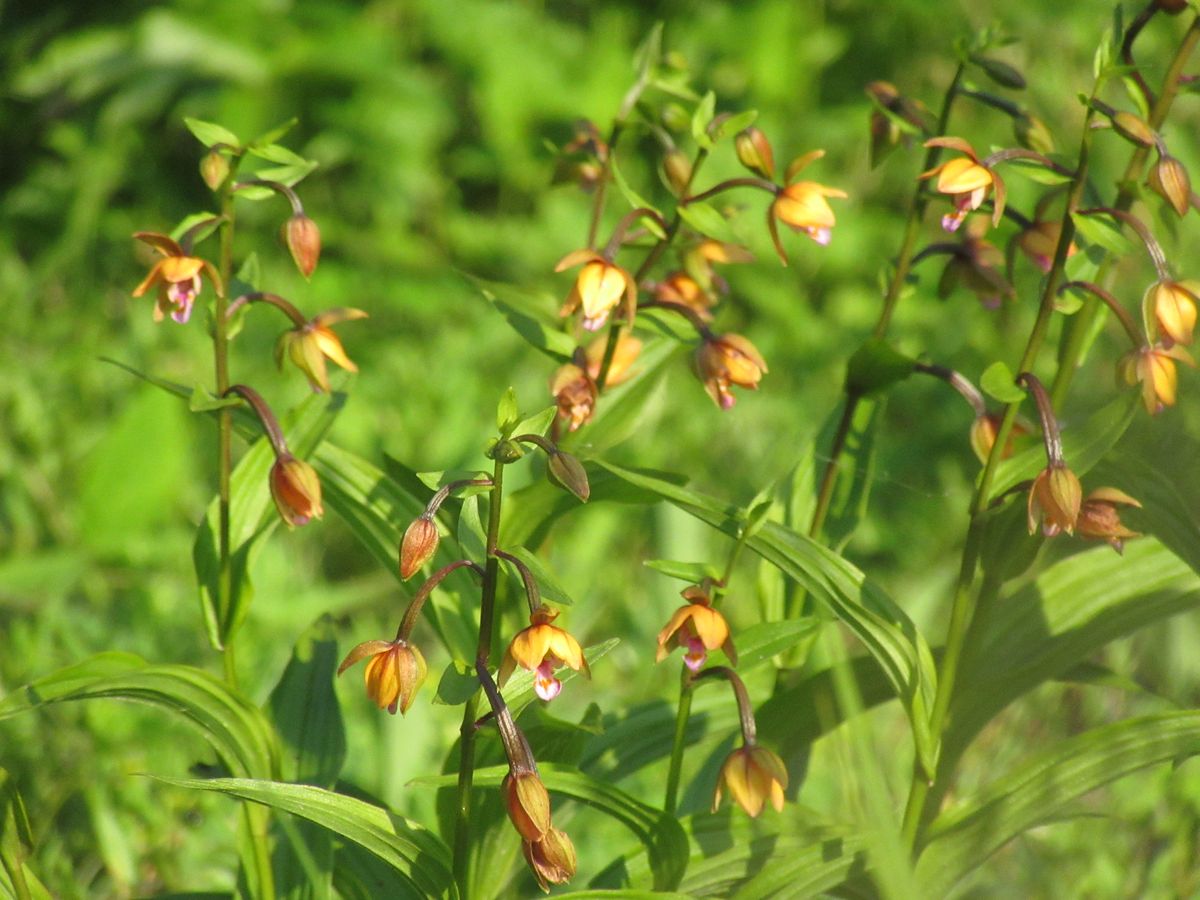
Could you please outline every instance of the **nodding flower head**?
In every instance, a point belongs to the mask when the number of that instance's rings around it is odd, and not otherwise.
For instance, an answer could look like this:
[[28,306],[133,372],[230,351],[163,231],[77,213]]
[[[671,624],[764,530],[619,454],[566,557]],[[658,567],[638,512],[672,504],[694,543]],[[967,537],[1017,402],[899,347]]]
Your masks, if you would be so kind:
[[358,368],[347,356],[340,340],[330,326],[342,322],[366,318],[368,314],[361,310],[350,308],[338,308],[319,314],[307,322],[282,334],[276,344],[275,353],[277,363],[281,368],[285,359],[289,359],[305,376],[314,392],[329,392],[331,388],[328,378],[326,360],[332,361],[347,371],[356,372]]
[[379,707],[394,715],[398,711],[404,715],[410,707],[418,690],[426,677],[427,669],[423,656],[417,647],[404,640],[398,639],[393,641],[373,640],[359,644],[349,653],[338,669],[338,675],[357,662],[369,656],[364,677],[368,697]]
[[751,818],[758,817],[768,800],[776,811],[781,811],[784,803],[784,793],[788,784],[787,771],[780,757],[766,748],[755,745],[747,745],[731,752],[723,764],[719,774],[712,807],[714,813],[719,806],[724,789],[728,789],[734,800]]
[[1144,404],[1148,412],[1153,415],[1163,411],[1165,407],[1174,405],[1176,400],[1178,375],[1175,362],[1182,362],[1190,366],[1196,365],[1189,353],[1180,346],[1167,346],[1157,344],[1144,346],[1132,351],[1121,358],[1119,368],[1121,375],[1128,384],[1141,384]]
[[968,213],[979,208],[990,193],[995,193],[993,224],[997,224],[1003,213],[1004,199],[1004,185],[998,175],[981,161],[970,144],[958,138],[944,137],[931,139],[925,142],[925,147],[942,147],[963,153],[919,175],[923,179],[936,177],[935,188],[939,193],[949,195],[954,206],[954,211],[942,217],[942,226],[947,231],[957,231]]
[[207,273],[219,292],[221,283],[219,276],[213,266],[205,260],[187,254],[180,244],[168,236],[151,232],[137,232],[134,237],[152,247],[160,256],[141,283],[132,292],[132,297],[141,297],[152,288],[156,288],[156,303],[153,313],[154,321],[161,321],[168,313],[174,321],[183,324],[189,320],[194,303],[202,288],[201,273]]
[[1064,465],[1050,464],[1035,479],[1030,489],[1027,507],[1029,533],[1034,533],[1040,520],[1043,532],[1048,538],[1063,532],[1073,534],[1079,514],[1083,492],[1077,476]]
[[636,310],[637,296],[636,283],[629,272],[592,250],[579,250],[566,255],[557,265],[555,271],[559,271],[582,264],[582,268],[570,293],[560,311],[560,316],[567,316],[581,308],[583,313],[582,324],[586,330],[597,331],[606,321],[611,311],[625,298],[625,316],[631,322]]
[[1141,508],[1141,504],[1134,498],[1118,489],[1110,487],[1103,487],[1092,491],[1083,500],[1076,526],[1079,536],[1090,539],[1107,541],[1118,553],[1123,552],[1124,540],[1140,535],[1133,531],[1124,526],[1120,520],[1118,508],[1123,506]]
[[681,593],[689,602],[675,611],[657,637],[656,662],[663,660],[671,651],[671,641],[684,648],[684,661],[690,670],[697,671],[706,663],[708,651],[721,648],[732,664],[736,664],[736,653],[727,623],[722,614],[711,606],[712,601],[706,585],[691,585]]
[[312,466],[289,453],[282,453],[277,458],[269,473],[269,487],[279,515],[289,527],[307,525],[312,519],[323,517],[323,511],[320,480]]
[[503,686],[518,665],[534,673],[534,690],[540,698],[547,701],[554,699],[562,689],[561,681],[553,674],[555,669],[565,666],[588,675],[589,669],[579,643],[566,631],[551,624],[559,613],[543,605],[530,618],[531,625],[520,631],[509,644],[498,673],[498,685]]
[[722,409],[730,409],[736,400],[730,389],[733,385],[754,391],[768,369],[764,358],[747,338],[736,334],[727,334],[706,337],[694,353],[693,368],[713,401]]

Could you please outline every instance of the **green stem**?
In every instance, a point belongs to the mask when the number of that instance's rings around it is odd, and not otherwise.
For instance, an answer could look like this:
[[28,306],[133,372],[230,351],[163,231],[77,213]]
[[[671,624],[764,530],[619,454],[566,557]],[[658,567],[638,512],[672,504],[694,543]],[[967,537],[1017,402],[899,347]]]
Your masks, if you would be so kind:
[[[225,666],[226,681],[233,687],[237,686],[236,668],[233,663],[231,623],[227,620],[232,602],[232,579],[230,517],[232,457],[232,409],[225,407],[218,412],[218,561],[217,606],[226,653]],[[216,395],[224,397],[230,386],[228,359],[228,299],[226,291],[232,277],[235,218],[232,171],[220,191],[221,213],[219,270],[223,289],[216,294],[213,337]]]
[[[943,734],[947,712],[951,703],[960,661],[973,614],[972,589],[979,559],[984,527],[982,515],[988,507],[993,479],[1016,418],[1020,402],[1008,404],[972,502],[971,516],[954,594],[945,648],[939,669],[936,696],[930,719],[930,730],[939,744]],[[1089,107],[1082,128],[1078,162],[1063,214],[1060,236],[1052,266],[1046,277],[1037,315],[1017,370],[1022,373],[1030,371],[1047,334],[1068,251],[1074,234],[1072,214],[1079,206],[1087,176],[1092,130],[1090,126],[1095,111]],[[950,770],[940,763],[932,785],[915,765],[902,827],[902,836],[910,848],[918,848],[921,830],[933,810],[926,805],[932,787],[939,795]]]
[[678,788],[680,784],[682,760],[685,744],[687,725],[690,714],[694,689],[687,667],[681,666],[680,691],[675,729],[669,766],[666,790],[664,798],[664,810],[667,815],[674,815],[677,805]]
[[[463,898],[468,896],[468,872],[470,841],[470,823],[476,735],[476,722],[480,693],[476,692],[466,704],[460,729],[460,756],[456,796],[453,860],[453,875]],[[491,667],[492,639],[495,617],[495,603],[499,564],[497,553],[503,485],[504,463],[496,459],[493,472],[486,540],[486,561],[481,592],[480,623],[475,665]]]
[[[886,334],[909,272],[929,201],[929,194],[923,182],[918,182],[911,199],[904,233],[893,273],[883,300],[883,306],[872,334],[874,339],[882,339]],[[836,481],[839,463],[859,401],[862,397],[848,389],[844,402],[843,412],[822,474],[817,501],[809,529],[809,536],[814,537],[820,534],[827,517]],[[954,100],[960,95],[964,66],[960,63],[946,92],[937,123],[937,134],[945,134]],[[927,171],[937,164],[942,148],[935,146],[927,149],[922,171]],[[798,594],[791,598],[794,610],[789,610],[789,616],[797,613],[803,597]]]
[[[679,229],[682,219],[678,210],[684,204],[687,193],[696,175],[708,154],[706,150],[702,148],[697,151],[688,180],[681,190],[681,197],[672,219],[665,232],[665,236],[655,243],[633,276],[635,282],[639,283],[670,245]],[[619,340],[622,324],[614,320],[610,326],[599,372],[595,382],[598,393],[603,392]]]
[[[1069,391],[1071,382],[1080,363],[1085,345],[1101,306],[1099,301],[1090,298],[1072,319],[1061,340],[1059,351],[1059,366],[1050,389],[1051,398],[1057,407],[1061,407]],[[1165,120],[1178,92],[1183,71],[1200,39],[1200,17],[1196,17],[1186,32],[1164,76],[1163,87],[1151,111],[1148,123],[1153,130],[1158,131]],[[1131,156],[1130,161],[1119,183],[1121,186],[1112,207],[1119,210],[1131,209],[1150,148],[1138,147]],[[1102,289],[1110,290],[1115,276],[1117,259],[1108,254],[1094,280]]]

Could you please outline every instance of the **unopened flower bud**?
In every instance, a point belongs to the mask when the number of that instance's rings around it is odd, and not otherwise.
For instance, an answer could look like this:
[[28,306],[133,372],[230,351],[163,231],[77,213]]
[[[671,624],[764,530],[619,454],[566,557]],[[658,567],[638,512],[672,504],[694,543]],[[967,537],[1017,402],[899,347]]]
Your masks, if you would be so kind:
[[298,269],[306,279],[310,277],[315,269],[320,255],[321,243],[319,229],[315,222],[301,212],[292,216],[286,223],[286,243]]
[[287,453],[278,456],[270,472],[269,483],[271,494],[281,518],[290,527],[307,524],[312,518],[322,518],[321,485],[316,471],[307,463]]
[[1149,173],[1148,184],[1153,190],[1169,203],[1180,217],[1184,216],[1189,209],[1191,196],[1190,178],[1187,170],[1179,160],[1169,155],[1161,155]]
[[669,102],[662,108],[661,119],[664,126],[670,131],[677,133],[687,132],[691,125],[691,114],[679,102]]
[[[981,463],[986,464],[988,458],[995,443],[1002,417],[997,414],[989,413],[975,419],[970,430],[970,443],[975,454]],[[1006,459],[1012,456],[1014,439],[1022,435],[1028,434],[1028,429],[1018,422],[1014,422],[1001,453],[1000,459]]]
[[551,481],[562,487],[574,495],[582,502],[586,502],[590,495],[590,488],[586,473],[583,466],[577,458],[570,454],[562,451],[556,451],[550,454],[548,462],[548,471]]
[[663,169],[665,177],[670,187],[675,194],[682,195],[686,190],[691,180],[692,168],[691,162],[683,152],[677,149],[673,149],[665,155],[663,162]]
[[1175,281],[1157,281],[1149,287],[1143,299],[1143,315],[1147,322],[1154,321],[1165,345],[1179,344],[1190,345],[1193,340],[1193,333],[1197,320],[1197,304],[1200,299],[1200,283],[1191,280]]
[[1078,479],[1070,469],[1061,464],[1047,466],[1035,479],[1029,493],[1028,504],[1028,526],[1031,534],[1037,530],[1037,523],[1041,520],[1043,533],[1049,538],[1063,531],[1073,535],[1082,500],[1082,490]]
[[773,179],[775,170],[772,147],[766,135],[759,129],[752,126],[739,133],[735,139],[735,148],[739,160],[747,169],[767,179]]
[[1147,123],[1139,117],[1129,112],[1121,111],[1111,117],[1112,126],[1117,133],[1134,144],[1144,147],[1151,147],[1155,141],[1155,136],[1153,131]]
[[1014,135],[1015,139],[1021,146],[1042,154],[1048,154],[1053,152],[1055,148],[1053,137],[1045,123],[1039,118],[1027,113],[1023,113],[1012,120]]
[[393,641],[374,640],[361,643],[351,650],[337,670],[338,675],[362,659],[370,657],[363,675],[368,696],[380,709],[387,709],[393,716],[397,711],[405,715],[427,674],[427,666],[423,656],[416,646],[400,638]]
[[504,779],[502,786],[509,816],[523,840],[532,842],[540,839],[551,829],[551,812],[548,792],[535,771],[511,772]]
[[756,389],[763,374],[767,372],[766,362],[751,342],[743,336],[734,333],[706,338],[698,347],[693,357],[693,368],[713,401],[722,409],[729,409],[734,405],[735,399],[729,388],[734,385],[751,390]]
[[230,165],[228,160],[219,150],[210,150],[202,159],[200,165],[200,171],[202,178],[208,187],[214,191],[218,190],[227,178],[230,172]]
[[439,541],[439,533],[436,525],[429,516],[424,514],[413,520],[406,530],[401,543],[399,557],[399,567],[401,578],[406,581],[431,559],[436,552]]
[[1176,15],[1185,10],[1188,6],[1187,0],[1156,0],[1156,4],[1158,9],[1171,15]]
[[542,890],[549,893],[549,884],[563,884],[575,875],[577,862],[575,849],[569,837],[559,829],[551,827],[538,841],[524,841],[522,847],[524,855]]

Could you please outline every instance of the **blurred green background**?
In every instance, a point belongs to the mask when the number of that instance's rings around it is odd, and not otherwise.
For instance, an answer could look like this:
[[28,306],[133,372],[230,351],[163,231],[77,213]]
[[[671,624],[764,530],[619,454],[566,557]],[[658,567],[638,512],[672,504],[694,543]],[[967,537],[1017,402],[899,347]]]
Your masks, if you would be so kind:
[[[151,322],[150,301],[129,296],[146,269],[130,234],[166,230],[212,201],[196,170],[201,148],[182,124],[184,115],[219,122],[245,138],[296,115],[285,143],[321,165],[299,190],[325,241],[312,283],[297,276],[277,236],[282,203],[245,205],[236,253],[258,252],[266,285],[310,313],[334,306],[362,307],[372,318],[339,330],[360,370],[331,438],[373,460],[393,457],[420,471],[480,466],[500,390],[512,383],[526,410],[547,405],[552,362],[530,349],[462,276],[467,273],[542,291],[551,310],[571,285],[553,264],[585,241],[590,198],[569,185],[552,187],[553,153],[583,116],[606,128],[632,78],[632,51],[658,20],[699,90],[716,90],[719,110],[756,109],[781,161],[819,146],[828,152],[810,177],[849,192],[828,249],[787,234],[791,266],[778,267],[761,224],[761,199],[733,195],[737,228],[760,261],[725,270],[732,287],[716,325],[751,337],[771,364],[761,389],[721,415],[679,358],[637,432],[605,456],[621,463],[686,472],[700,489],[740,503],[786,473],[838,404],[844,363],[877,317],[880,272],[896,250],[919,156],[899,150],[876,170],[868,165],[866,82],[884,78],[936,109],[955,64],[952,42],[993,21],[1020,40],[999,53],[1029,76],[1019,100],[1047,122],[1061,150],[1076,145],[1093,50],[1110,20],[1106,4],[742,0],[738,2],[257,1],[0,3],[0,348],[0,692],[104,649],[219,667],[203,636],[190,561],[194,528],[213,490],[214,430],[180,403],[101,360],[104,356],[188,385],[211,378],[203,314],[186,327]],[[134,706],[57,706],[0,726],[0,764],[17,775],[41,843],[33,866],[60,897],[112,897],[232,886],[231,804],[156,786],[135,772],[179,773],[204,755],[193,736]],[[910,381],[894,392],[880,439],[870,517],[847,550],[940,643],[975,464],[967,442],[970,411],[939,384]],[[662,696],[649,668],[654,634],[677,603],[677,584],[641,566],[643,558],[723,561],[725,542],[674,511],[595,506],[565,519],[544,552],[577,599],[570,627],[589,644],[619,634],[624,642],[556,712],[571,717],[594,700],[604,711]],[[1194,863],[1200,783],[1193,764],[1119,783],[1100,804],[1137,824],[1115,831],[1095,816],[1024,837],[995,858],[971,896],[1178,896]],[[333,515],[317,526],[271,540],[253,572],[257,592],[240,660],[250,695],[264,700],[299,635],[324,611],[336,616],[345,647],[391,630],[400,611],[392,577],[374,565]],[[441,766],[459,711],[420,700],[405,721],[376,714],[354,675],[337,686],[347,714],[351,750],[346,777],[415,819],[431,819],[433,793],[405,782]],[[927,261],[892,330],[900,349],[977,376],[996,357],[1012,362],[1033,318],[1036,274],[1019,265],[1016,302],[997,315],[965,292],[937,299],[938,261]],[[1129,712],[1125,694],[1046,688],[987,735],[983,761],[1018,758],[1027,745]],[[1194,618],[1115,646],[1107,662],[1184,705],[1197,703]],[[1142,417],[1127,446],[1178,472],[1181,493],[1196,497],[1197,378],[1183,373],[1180,405],[1151,438]],[[295,372],[277,373],[270,356],[279,321],[253,315],[235,344],[234,375],[286,409],[309,391]],[[1110,325],[1077,382],[1066,421],[1109,399],[1123,335]],[[965,103],[950,128],[982,148],[1013,145],[1009,123],[995,112]],[[1197,106],[1185,97],[1164,134],[1176,156],[1196,161]],[[731,617],[754,623],[765,586],[747,561],[732,586]],[[800,799],[832,815],[843,797],[837,766],[816,767]],[[1157,21],[1138,48],[1152,83],[1183,24]],[[661,199],[650,142],[630,141],[623,169]],[[1103,140],[1096,165],[1110,186],[1129,153],[1117,139]],[[1121,264],[1130,304],[1153,275],[1142,256]],[[882,746],[905,740],[897,711],[872,713]],[[700,186],[739,172],[727,147],[706,169]],[[1029,212],[1041,187],[1012,175],[1012,203]],[[1156,223],[1173,261],[1187,229]],[[701,784],[687,796],[692,809],[708,803]],[[608,225],[625,210],[614,191]],[[894,760],[897,792],[909,773]],[[447,657],[429,647],[431,672]]]

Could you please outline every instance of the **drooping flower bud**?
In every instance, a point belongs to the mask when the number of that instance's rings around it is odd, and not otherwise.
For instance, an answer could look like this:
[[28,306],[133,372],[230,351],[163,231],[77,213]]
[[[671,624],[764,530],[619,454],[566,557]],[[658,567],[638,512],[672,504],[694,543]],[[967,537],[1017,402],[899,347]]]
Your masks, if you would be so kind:
[[578,459],[571,454],[559,450],[549,453],[548,466],[548,473],[552,481],[562,487],[575,496],[582,502],[587,502],[590,495],[590,487],[585,469]]
[[1189,174],[1185,166],[1175,157],[1168,155],[1161,155],[1155,165],[1151,168],[1148,178],[1148,184],[1153,190],[1169,203],[1180,217],[1184,216],[1190,207],[1192,193]]
[[1158,281],[1149,288],[1143,300],[1146,321],[1155,321],[1164,344],[1191,344],[1197,319],[1197,304],[1200,285],[1193,281]]
[[505,776],[502,786],[510,819],[524,841],[532,842],[540,839],[551,829],[551,812],[548,792],[536,772],[530,771],[515,772],[510,770],[509,774]]
[[431,559],[436,552],[439,541],[439,535],[437,527],[430,516],[423,514],[412,521],[406,530],[401,543],[399,557],[399,567],[401,578],[406,581]]
[[735,147],[738,158],[742,165],[752,172],[769,180],[774,178],[775,168],[772,148],[768,138],[760,129],[752,126],[738,133],[735,139]]
[[226,156],[216,149],[209,151],[202,159],[200,165],[200,173],[206,185],[213,191],[217,191],[229,176],[231,166]]
[[567,422],[569,431],[575,431],[590,420],[594,413],[598,392],[595,381],[584,369],[572,363],[568,363],[557,369],[550,383],[550,390],[558,406],[558,416]]
[[1153,146],[1155,142],[1154,130],[1142,119],[1134,114],[1124,111],[1118,111],[1111,118],[1112,127],[1120,135],[1133,144],[1143,147]]
[[1054,152],[1055,146],[1053,136],[1042,119],[1024,112],[1012,120],[1014,136],[1018,144],[1023,147],[1044,155]]
[[416,646],[400,639],[391,642],[379,640],[368,641],[358,645],[348,654],[337,670],[338,675],[360,660],[369,657],[364,677],[368,697],[381,709],[387,709],[393,716],[398,710],[402,715],[407,712],[427,674],[427,666],[422,654]]
[[743,336],[735,334],[707,337],[697,349],[693,358],[693,368],[713,401],[722,409],[730,409],[736,400],[729,388],[734,385],[751,390],[756,389],[762,375],[768,371],[765,360],[751,342]]
[[290,527],[305,525],[314,518],[322,518],[323,510],[319,477],[311,465],[289,453],[283,453],[278,456],[270,472],[269,483],[271,494],[281,518]]
[[786,768],[778,755],[760,745],[744,746],[731,752],[721,767],[712,807],[714,812],[718,809],[724,789],[728,789],[733,798],[750,817],[756,818],[769,800],[776,811],[782,811],[788,779]]
[[1048,465],[1035,479],[1029,493],[1028,502],[1028,527],[1031,534],[1037,530],[1037,523],[1041,520],[1043,533],[1050,538],[1061,532],[1073,534],[1079,514],[1082,498],[1082,490],[1078,479],[1068,467],[1060,463]]
[[682,195],[690,182],[692,174],[692,166],[688,156],[678,149],[674,148],[665,155],[663,162],[663,171],[667,182],[673,192],[677,195]]
[[575,849],[569,837],[559,829],[552,827],[537,841],[523,841],[522,849],[527,862],[543,891],[549,893],[549,884],[561,884],[567,882],[576,873],[577,861]]
[[[970,443],[975,454],[981,463],[985,464],[995,443],[1002,417],[997,414],[990,413],[976,418],[972,424],[970,431]],[[1001,459],[1006,459],[1012,456],[1014,439],[1020,436],[1028,434],[1029,430],[1018,422],[1014,422],[1004,447],[1001,453]]]
[[301,212],[290,217],[286,224],[286,243],[298,269],[306,279],[311,276],[317,265],[321,248],[321,241],[318,227],[314,221]]

